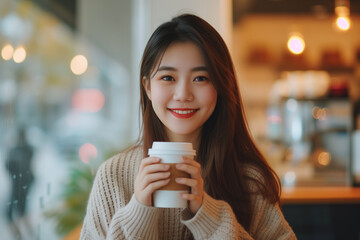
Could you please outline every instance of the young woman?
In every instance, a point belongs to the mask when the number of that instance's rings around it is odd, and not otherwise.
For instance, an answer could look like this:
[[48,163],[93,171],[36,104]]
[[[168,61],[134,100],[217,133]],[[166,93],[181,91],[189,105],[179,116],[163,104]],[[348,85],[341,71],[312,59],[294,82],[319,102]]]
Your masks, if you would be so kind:
[[[192,15],[181,15],[162,25],[153,33],[144,51],[140,73],[141,104],[143,120],[143,130],[140,143],[128,150],[115,156],[104,163],[98,170],[90,197],[82,231],[81,239],[297,239],[283,216],[279,206],[280,183],[276,175],[254,144],[248,131],[234,69],[228,50],[223,40],[213,27],[199,17]],[[152,206],[152,193],[169,182],[169,166],[161,163],[161,159],[147,156],[148,149],[152,146],[153,141],[191,142],[198,153],[194,160],[184,157],[183,162],[177,165],[178,169],[189,174],[190,178],[177,178],[176,182],[189,186],[191,190],[189,194],[181,194],[181,198],[188,200],[188,209],[172,209],[156,208]]]

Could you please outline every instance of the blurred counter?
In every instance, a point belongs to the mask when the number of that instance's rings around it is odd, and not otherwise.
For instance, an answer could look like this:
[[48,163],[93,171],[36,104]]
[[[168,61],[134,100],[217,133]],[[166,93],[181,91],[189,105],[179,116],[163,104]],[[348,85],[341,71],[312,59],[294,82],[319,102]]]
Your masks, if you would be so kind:
[[300,204],[309,203],[313,204],[324,203],[336,203],[343,204],[347,203],[356,204],[360,204],[360,187],[339,186],[333,187],[327,187],[321,186],[323,187],[283,187],[281,197],[281,204]]
[[298,239],[341,239],[358,240],[360,236],[360,230],[359,226],[360,220],[360,188],[345,186],[329,186],[313,187],[309,186],[299,187],[283,187],[281,198],[281,206],[284,216],[294,231]]

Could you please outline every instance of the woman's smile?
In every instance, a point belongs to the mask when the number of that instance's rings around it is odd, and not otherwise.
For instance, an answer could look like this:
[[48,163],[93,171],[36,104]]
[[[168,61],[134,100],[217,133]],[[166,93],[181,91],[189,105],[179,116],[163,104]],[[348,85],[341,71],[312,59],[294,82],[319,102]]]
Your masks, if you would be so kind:
[[182,118],[187,119],[185,118],[190,118],[196,114],[196,112],[200,109],[183,108],[168,108],[168,109],[174,116],[178,118]]

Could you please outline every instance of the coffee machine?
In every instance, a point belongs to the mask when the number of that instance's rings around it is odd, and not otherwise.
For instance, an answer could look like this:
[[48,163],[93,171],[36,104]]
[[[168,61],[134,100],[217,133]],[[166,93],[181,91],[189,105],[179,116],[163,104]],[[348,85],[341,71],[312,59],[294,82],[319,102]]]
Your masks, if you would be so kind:
[[[303,99],[287,98],[282,101],[280,106],[282,117],[282,140],[287,149],[287,153],[285,159],[293,168],[295,175],[298,169],[302,169],[297,176],[296,185],[351,185],[351,160],[352,110],[351,101],[347,98],[333,98]],[[286,178],[284,180],[286,185]]]

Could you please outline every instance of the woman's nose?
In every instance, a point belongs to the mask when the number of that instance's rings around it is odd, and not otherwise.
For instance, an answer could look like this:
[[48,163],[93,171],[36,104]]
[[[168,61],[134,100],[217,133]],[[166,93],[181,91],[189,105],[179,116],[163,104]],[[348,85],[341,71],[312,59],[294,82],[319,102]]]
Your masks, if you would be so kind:
[[179,82],[176,86],[174,94],[174,100],[179,101],[192,101],[194,97],[193,94],[192,89],[190,85],[190,83],[184,82]]

